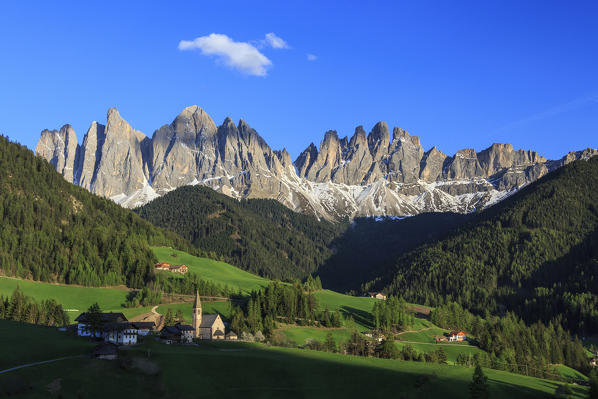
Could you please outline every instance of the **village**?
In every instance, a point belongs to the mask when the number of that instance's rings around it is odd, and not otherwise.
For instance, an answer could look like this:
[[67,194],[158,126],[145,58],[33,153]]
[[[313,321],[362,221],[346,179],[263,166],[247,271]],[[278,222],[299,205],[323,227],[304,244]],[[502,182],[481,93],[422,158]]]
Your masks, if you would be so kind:
[[97,312],[86,312],[79,315],[76,319],[76,335],[83,337],[88,337],[103,341],[94,349],[94,357],[101,359],[116,359],[118,346],[136,345],[139,339],[155,333],[159,332],[158,340],[165,344],[183,344],[192,345],[194,339],[205,340],[237,341],[237,334],[229,329],[219,314],[203,314],[199,293],[196,291],[193,307],[193,320],[191,325],[179,323],[172,325],[164,325],[160,318],[149,321],[129,321],[123,313],[109,312],[105,313]]

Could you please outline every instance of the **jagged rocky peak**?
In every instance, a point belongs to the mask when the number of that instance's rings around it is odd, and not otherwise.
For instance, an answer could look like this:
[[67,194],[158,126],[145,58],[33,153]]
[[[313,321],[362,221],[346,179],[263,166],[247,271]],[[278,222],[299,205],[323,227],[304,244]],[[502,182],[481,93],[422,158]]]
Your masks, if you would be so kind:
[[376,124],[368,136],[368,145],[374,161],[378,161],[387,154],[390,142],[390,137],[388,125],[382,121]]
[[95,178],[101,156],[101,151],[105,141],[105,126],[95,121],[93,121],[84,137],[83,142],[79,150],[76,165],[76,173],[75,182],[86,189],[91,190],[91,186]]
[[439,150],[435,146],[427,152],[425,152],[422,158],[420,169],[420,179],[421,179],[427,182],[432,182],[440,180],[443,178],[443,172],[445,168],[445,164],[448,158],[444,153]]
[[70,124],[65,124],[58,130],[48,130],[46,129],[41,132],[41,136],[36,147],[36,153],[49,161],[56,169],[60,173],[70,182],[74,182],[74,168],[78,145],[75,132]]
[[105,125],[95,122],[91,124],[80,147],[72,127],[65,125],[59,130],[44,130],[35,151],[47,160],[68,180],[128,207],[141,205],[182,185],[202,184],[236,198],[274,198],[294,210],[333,220],[345,217],[380,216],[404,216],[433,211],[467,212],[493,204],[554,169],[572,161],[598,155],[598,150],[591,149],[569,153],[560,160],[548,161],[533,151],[515,150],[508,144],[494,144],[479,153],[472,149],[459,150],[452,158],[434,147],[424,153],[419,138],[398,127],[393,128],[391,140],[388,124],[378,122],[367,135],[363,126],[357,126],[352,136],[340,138],[335,130],[326,131],[319,149],[312,143],[292,162],[287,150],[273,151],[254,128],[242,119],[237,124],[227,117],[219,127],[198,105],[184,109],[172,122],[157,129],[151,139],[131,127],[114,107],[108,110]]
[[313,141],[297,158],[294,163],[296,169],[299,176],[304,177],[307,173],[307,172],[311,167],[313,163],[316,159],[318,154],[318,150]]

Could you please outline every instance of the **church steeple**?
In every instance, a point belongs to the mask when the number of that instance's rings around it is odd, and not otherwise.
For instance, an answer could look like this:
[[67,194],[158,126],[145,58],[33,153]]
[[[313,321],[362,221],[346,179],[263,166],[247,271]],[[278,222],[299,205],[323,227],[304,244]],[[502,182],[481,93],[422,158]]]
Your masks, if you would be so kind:
[[202,312],[201,303],[199,295],[198,290],[196,290],[195,299],[193,307],[193,319],[194,337],[199,339],[200,335],[200,327],[202,320]]

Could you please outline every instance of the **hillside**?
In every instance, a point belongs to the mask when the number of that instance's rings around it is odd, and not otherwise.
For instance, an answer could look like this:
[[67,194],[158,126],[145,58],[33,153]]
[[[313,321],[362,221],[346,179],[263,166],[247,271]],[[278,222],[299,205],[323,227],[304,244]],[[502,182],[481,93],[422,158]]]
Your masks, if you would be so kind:
[[342,292],[359,290],[362,283],[378,276],[393,266],[397,257],[423,243],[435,240],[444,237],[450,230],[459,226],[469,220],[470,215],[448,213],[426,213],[399,220],[388,218],[365,218],[355,219],[349,228],[332,242],[333,255],[324,262],[318,269],[316,274],[321,278],[324,287]]
[[[27,397],[42,398],[48,397],[48,390],[55,384],[59,396],[95,398],[106,397],[145,397],[155,395],[166,397],[195,398],[200,391],[203,395],[228,397],[238,395],[248,398],[340,398],[393,397],[399,392],[406,397],[466,398],[473,369],[466,367],[351,356],[299,349],[270,347],[259,344],[225,342],[217,343],[203,343],[197,347],[189,346],[161,345],[150,341],[143,345],[121,352],[121,361],[109,361],[80,357],[23,369],[0,375],[0,387],[26,393]],[[9,367],[20,364],[19,359],[34,361],[57,357],[66,352],[54,348],[64,348],[65,335],[34,326],[23,327],[19,324],[0,320],[0,331],[11,337],[19,336],[19,345],[13,340],[0,342],[0,351],[10,354],[3,365]],[[486,368],[491,397],[528,398],[544,398],[553,393],[560,383]],[[77,345],[67,346],[68,354],[85,354],[91,351],[87,342],[69,339]],[[586,387],[572,387],[576,398],[583,398],[587,393]],[[50,343],[39,347],[38,342]]]
[[409,301],[434,305],[453,300],[478,313],[513,310],[530,322],[538,320],[559,323],[574,332],[598,333],[598,156],[585,161],[578,161],[562,168],[523,189],[512,197],[477,215],[471,221],[440,241],[424,245],[399,257],[394,267],[375,280],[364,285],[363,289],[383,289],[401,295]]
[[154,256],[149,245],[167,245],[192,250],[186,242],[175,234],[155,227],[132,212],[122,208],[111,201],[91,194],[87,191],[68,182],[45,160],[36,156],[26,148],[10,141],[5,137],[0,137],[0,247],[0,274],[27,279],[96,286],[125,284],[132,287],[140,287],[152,279]]
[[200,186],[185,186],[177,189],[134,211],[155,225],[169,229],[181,235],[202,251],[215,253],[225,261],[248,271],[270,278],[284,279],[301,278],[315,271],[332,253],[329,247],[333,239],[346,228],[346,224],[335,224],[325,221],[319,221],[314,217],[293,212],[276,201],[252,199],[239,201],[216,192],[209,188]]

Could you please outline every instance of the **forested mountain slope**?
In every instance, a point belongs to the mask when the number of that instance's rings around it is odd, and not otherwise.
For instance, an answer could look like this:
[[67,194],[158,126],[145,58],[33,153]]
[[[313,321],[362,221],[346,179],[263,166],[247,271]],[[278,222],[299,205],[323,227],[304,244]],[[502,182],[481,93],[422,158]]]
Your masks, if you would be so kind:
[[424,245],[399,257],[392,268],[379,278],[364,285],[363,290],[383,289],[417,303],[436,305],[446,301],[453,300],[476,312],[513,310],[529,321],[541,320],[559,322],[573,331],[588,333],[598,333],[598,156],[585,161],[577,161],[555,171],[506,200],[486,210],[443,240]]
[[315,271],[332,253],[330,248],[331,241],[347,228],[347,223],[334,224],[326,221],[318,221],[315,217],[293,212],[275,200],[254,199],[244,200],[236,200],[203,186],[183,186],[135,210],[140,216],[158,226],[170,229],[184,237],[201,250],[214,253],[224,260],[243,269],[270,278],[282,279],[301,278]]
[[461,225],[471,218],[470,214],[444,213],[425,213],[400,220],[389,218],[361,218],[355,219],[347,230],[332,242],[333,254],[318,270],[317,274],[321,279],[324,287],[341,292],[358,291],[363,282],[368,281],[382,274],[393,267],[398,256],[426,242],[442,238],[451,230]]
[[0,136],[0,274],[36,280],[88,285],[111,285],[126,284],[132,287],[140,287],[153,278],[153,264],[155,257],[149,245],[167,245],[192,250],[187,242],[173,233],[155,227],[132,212],[121,207],[109,200],[91,194],[86,190],[69,183],[46,161],[21,145],[9,141],[6,137]]

